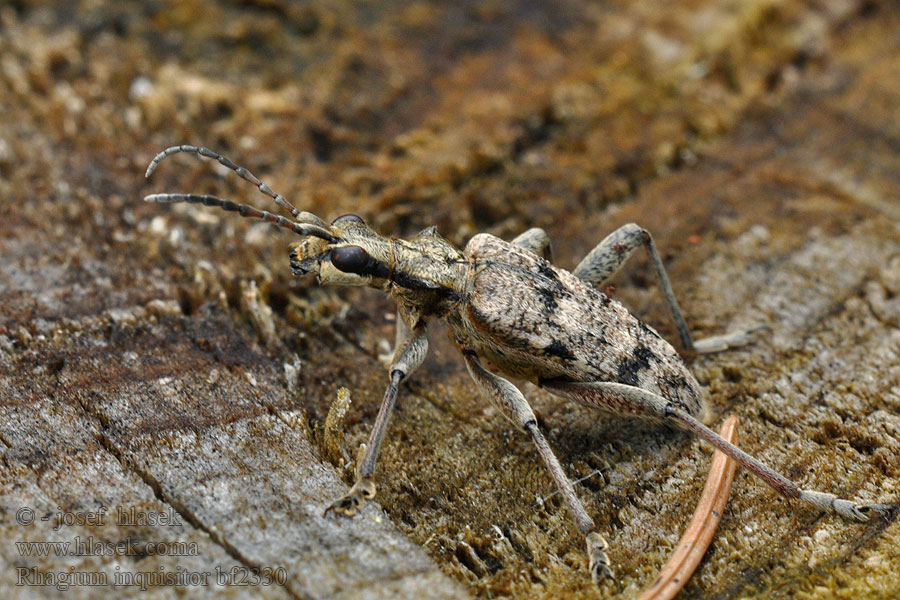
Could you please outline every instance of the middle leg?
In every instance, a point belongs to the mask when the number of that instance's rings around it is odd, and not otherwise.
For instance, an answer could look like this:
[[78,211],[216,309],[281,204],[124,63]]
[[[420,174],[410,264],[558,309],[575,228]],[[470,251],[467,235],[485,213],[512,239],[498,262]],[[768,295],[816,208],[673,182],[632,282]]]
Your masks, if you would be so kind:
[[669,308],[683,345],[699,353],[716,352],[747,344],[753,340],[755,332],[769,327],[765,326],[744,330],[738,330],[721,335],[698,340],[693,340],[671,286],[663,263],[649,232],[634,223],[629,223],[611,233],[583,258],[572,273],[578,277],[596,286],[600,285],[615,273],[633,252],[641,245],[645,247],[660,281],[662,292]]
[[549,262],[552,262],[552,249],[549,237],[543,229],[535,227],[525,231],[512,240],[511,244],[524,248],[542,257]]

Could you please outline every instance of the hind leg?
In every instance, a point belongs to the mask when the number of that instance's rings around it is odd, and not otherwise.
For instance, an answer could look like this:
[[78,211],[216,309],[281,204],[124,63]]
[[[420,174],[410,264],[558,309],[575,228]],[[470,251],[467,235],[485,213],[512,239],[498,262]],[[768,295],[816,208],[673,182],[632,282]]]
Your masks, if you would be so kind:
[[785,497],[799,499],[826,511],[834,512],[845,518],[868,522],[871,516],[879,514],[885,515],[897,509],[897,504],[861,504],[848,500],[838,498],[833,494],[812,490],[804,490],[785,477],[729,442],[707,427],[688,412],[658,395],[634,386],[611,382],[551,382],[542,382],[542,387],[557,395],[622,415],[642,417],[661,421],[675,425],[694,434],[732,458]]

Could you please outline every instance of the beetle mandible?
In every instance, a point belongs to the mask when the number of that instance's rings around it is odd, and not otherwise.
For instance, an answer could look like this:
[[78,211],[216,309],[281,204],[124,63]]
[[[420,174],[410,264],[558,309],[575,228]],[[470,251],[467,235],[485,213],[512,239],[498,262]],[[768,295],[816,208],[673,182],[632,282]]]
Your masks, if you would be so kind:
[[390,295],[397,303],[397,341],[388,369],[390,380],[350,491],[324,511],[351,516],[376,493],[374,477],[377,455],[402,382],[424,361],[427,351],[426,323],[438,319],[446,322],[471,376],[481,391],[506,418],[529,434],[585,540],[593,580],[613,577],[606,542],[578,498],[570,481],[538,426],[535,416],[523,394],[505,376],[530,381],[552,394],[616,414],[669,423],[694,434],[731,457],[785,497],[800,499],[818,508],[860,521],[895,510],[895,504],[861,504],[824,492],[803,489],[706,427],[703,390],[672,346],[618,302],[597,289],[639,246],[647,249],[683,345],[697,352],[713,352],[749,343],[759,327],[696,341],[692,339],[651,236],[635,223],[622,226],[604,239],[570,273],[552,264],[549,237],[536,227],[507,242],[488,234],[477,234],[461,251],[430,227],[408,240],[381,236],[354,215],[342,215],[329,224],[310,212],[301,211],[244,168],[210,149],[183,144],[165,149],[152,160],[145,174],[149,177],[165,157],[182,152],[213,159],[254,185],[292,215],[290,219],[257,208],[207,195],[166,193],[146,195],[147,202],[201,204],[239,213],[293,231],[303,239],[291,245],[290,266],[295,275],[315,273],[320,284],[374,287]]

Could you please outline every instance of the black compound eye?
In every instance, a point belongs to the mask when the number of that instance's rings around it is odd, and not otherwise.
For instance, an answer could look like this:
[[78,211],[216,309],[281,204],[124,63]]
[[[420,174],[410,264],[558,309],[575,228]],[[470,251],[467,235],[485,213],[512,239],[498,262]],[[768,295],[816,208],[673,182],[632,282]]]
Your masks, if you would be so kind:
[[356,274],[362,274],[369,264],[369,255],[361,246],[349,245],[336,248],[331,251],[331,262],[339,271]]
[[332,223],[333,224],[344,222],[354,222],[364,224],[364,222],[362,218],[354,214],[348,214],[341,216],[337,217]]

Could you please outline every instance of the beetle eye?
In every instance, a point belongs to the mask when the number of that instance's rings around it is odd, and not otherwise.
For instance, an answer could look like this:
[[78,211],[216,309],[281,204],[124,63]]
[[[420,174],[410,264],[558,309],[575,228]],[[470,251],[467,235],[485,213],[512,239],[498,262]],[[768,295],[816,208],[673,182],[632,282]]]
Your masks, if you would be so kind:
[[336,224],[342,222],[348,222],[348,221],[357,223],[364,224],[364,222],[362,218],[354,214],[346,214],[336,218],[331,224]]
[[362,274],[369,262],[369,255],[361,246],[349,245],[336,248],[332,250],[330,255],[332,263],[339,271],[356,274]]

